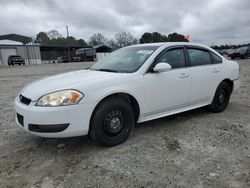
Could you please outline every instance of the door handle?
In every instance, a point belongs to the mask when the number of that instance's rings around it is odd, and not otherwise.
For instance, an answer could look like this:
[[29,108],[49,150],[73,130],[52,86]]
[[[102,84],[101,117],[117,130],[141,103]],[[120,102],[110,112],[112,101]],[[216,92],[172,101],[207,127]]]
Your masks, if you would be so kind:
[[189,74],[183,73],[181,73],[180,78],[185,78],[189,77]]
[[214,68],[213,71],[213,73],[216,73],[221,72],[216,68]]

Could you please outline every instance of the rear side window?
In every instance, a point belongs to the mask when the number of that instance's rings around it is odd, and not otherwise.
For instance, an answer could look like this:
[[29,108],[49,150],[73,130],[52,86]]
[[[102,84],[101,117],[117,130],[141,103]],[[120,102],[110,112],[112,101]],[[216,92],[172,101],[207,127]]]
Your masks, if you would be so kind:
[[188,49],[188,53],[190,58],[190,62],[191,66],[196,66],[205,65],[212,64],[211,58],[209,52],[205,50],[195,49]]
[[171,65],[172,69],[177,68],[185,67],[185,61],[184,50],[181,48],[177,48],[179,49],[174,49],[167,51],[161,56],[160,57],[157,61],[157,63],[163,62],[167,63]]
[[222,58],[215,54],[216,53],[211,52],[211,55],[213,59],[214,63],[218,64],[221,63],[222,63]]

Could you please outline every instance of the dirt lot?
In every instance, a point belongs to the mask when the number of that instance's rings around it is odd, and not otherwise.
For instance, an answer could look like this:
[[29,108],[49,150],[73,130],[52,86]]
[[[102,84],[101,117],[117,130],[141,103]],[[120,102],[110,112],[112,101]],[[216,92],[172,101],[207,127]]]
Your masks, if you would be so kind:
[[32,65],[34,66],[0,68],[0,187],[119,187],[250,187],[250,59],[238,61],[241,67],[242,87],[233,94],[228,108],[222,113],[214,114],[203,109],[199,109],[173,116],[137,125],[126,143],[112,148],[105,148],[99,147],[86,137],[63,139],[46,139],[33,136],[16,127],[14,120],[13,100],[19,90],[26,84],[33,80],[41,77],[71,70],[77,70],[89,66],[83,63],[47,65]]

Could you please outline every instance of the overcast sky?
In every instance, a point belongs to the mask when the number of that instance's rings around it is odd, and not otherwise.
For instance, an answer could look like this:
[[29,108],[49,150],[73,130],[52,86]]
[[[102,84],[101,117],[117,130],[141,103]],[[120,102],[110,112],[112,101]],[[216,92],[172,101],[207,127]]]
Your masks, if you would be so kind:
[[34,37],[40,31],[48,31],[52,29],[56,29],[65,36],[66,32],[65,26],[69,25],[69,31],[72,36],[86,40],[94,33],[101,33],[109,39],[113,37],[116,32],[124,31],[131,32],[134,36],[139,38],[144,32],[151,32],[156,31],[165,34],[176,32],[183,34],[189,34],[191,41],[207,44],[236,44],[250,42],[250,0],[150,0],[0,0],[0,34],[16,33]]

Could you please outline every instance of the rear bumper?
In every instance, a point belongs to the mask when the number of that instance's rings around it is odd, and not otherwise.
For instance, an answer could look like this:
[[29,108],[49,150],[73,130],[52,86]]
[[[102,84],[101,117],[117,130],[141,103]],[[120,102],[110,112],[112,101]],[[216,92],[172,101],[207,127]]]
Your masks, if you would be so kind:
[[11,63],[17,64],[24,63],[24,61],[12,61]]
[[89,103],[80,104],[68,106],[58,107],[38,107],[34,105],[34,102],[32,102],[28,105],[22,104],[16,97],[15,101],[16,121],[19,126],[26,131],[32,134],[43,137],[50,137],[54,138],[67,137],[79,136],[88,134],[90,119],[94,105]]

